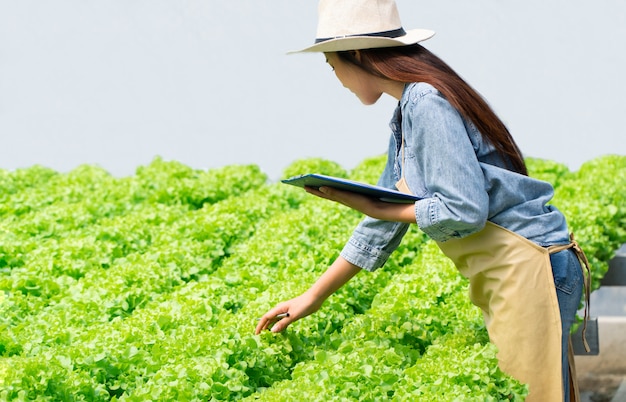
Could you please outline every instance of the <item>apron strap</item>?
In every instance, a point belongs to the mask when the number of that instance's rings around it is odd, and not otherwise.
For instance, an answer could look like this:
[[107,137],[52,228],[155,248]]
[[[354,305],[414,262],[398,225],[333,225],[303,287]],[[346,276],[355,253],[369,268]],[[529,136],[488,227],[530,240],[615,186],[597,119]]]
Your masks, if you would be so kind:
[[573,232],[570,235],[570,243],[563,245],[556,245],[547,247],[548,253],[553,254],[571,248],[581,263],[586,268],[586,276],[583,270],[584,295],[585,301],[584,316],[582,334],[582,338],[583,344],[587,353],[590,353],[590,348],[586,339],[586,335],[587,323],[589,319],[589,313],[591,285],[591,272],[589,262],[584,252],[575,239]]
[[406,182],[404,172],[405,150],[405,144],[404,137],[402,137],[401,150],[401,178],[395,184],[396,188],[401,192],[408,194],[412,194],[412,193]]

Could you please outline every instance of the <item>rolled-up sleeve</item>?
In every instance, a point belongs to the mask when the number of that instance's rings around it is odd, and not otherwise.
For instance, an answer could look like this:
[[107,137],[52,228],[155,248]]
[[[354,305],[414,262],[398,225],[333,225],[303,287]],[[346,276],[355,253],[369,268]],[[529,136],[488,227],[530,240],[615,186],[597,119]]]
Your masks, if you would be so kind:
[[408,228],[409,224],[395,222],[383,221],[367,217],[356,228],[351,237],[341,252],[341,256],[351,263],[359,267],[368,271],[373,271],[383,266],[393,251],[397,248]]
[[[379,220],[369,217],[365,217],[359,224],[344,247],[340,255],[348,261],[357,266],[368,271],[373,271],[383,266],[393,251],[397,248],[408,228],[409,224]],[[386,166],[377,184],[383,187],[392,188],[394,182],[395,144],[393,137],[391,137],[389,147],[389,152]]]

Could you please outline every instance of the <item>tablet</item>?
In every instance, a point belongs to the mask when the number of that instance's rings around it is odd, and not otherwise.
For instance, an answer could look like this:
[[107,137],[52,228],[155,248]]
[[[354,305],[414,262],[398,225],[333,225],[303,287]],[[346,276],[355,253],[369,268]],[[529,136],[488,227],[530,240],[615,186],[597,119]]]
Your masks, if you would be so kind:
[[358,182],[341,178],[319,174],[305,174],[282,180],[282,183],[288,184],[300,187],[310,187],[317,188],[325,186],[353,192],[376,198],[382,201],[397,203],[413,203],[421,199],[421,198],[408,194],[378,186]]

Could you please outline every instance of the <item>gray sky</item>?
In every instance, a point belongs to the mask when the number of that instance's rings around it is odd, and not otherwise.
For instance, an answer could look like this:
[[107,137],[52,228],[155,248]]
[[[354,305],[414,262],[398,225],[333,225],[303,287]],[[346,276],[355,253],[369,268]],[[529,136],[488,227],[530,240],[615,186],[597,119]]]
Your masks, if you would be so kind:
[[[298,158],[319,157],[334,160],[349,170],[366,157],[385,152],[389,133],[388,122],[396,102],[386,97],[373,106],[362,106],[354,95],[340,85],[320,54],[286,56],[286,52],[312,44],[316,30],[317,0],[0,0],[0,168],[11,169],[39,164],[66,172],[83,163],[97,164],[116,175],[129,175],[158,155],[201,169],[241,163],[257,164],[273,179],[277,179],[285,167]],[[626,155],[623,118],[626,114],[626,2],[619,0],[516,0],[441,0],[435,1],[397,0],[404,28],[431,28],[438,33],[424,45],[444,59],[483,94],[508,125],[525,155],[553,159],[576,169],[585,161],[610,152]]]

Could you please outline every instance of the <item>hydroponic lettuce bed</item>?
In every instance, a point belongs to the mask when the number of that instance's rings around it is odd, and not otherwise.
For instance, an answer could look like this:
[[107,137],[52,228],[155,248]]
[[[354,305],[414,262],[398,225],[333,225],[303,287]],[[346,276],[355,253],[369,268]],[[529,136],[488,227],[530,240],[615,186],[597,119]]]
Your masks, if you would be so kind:
[[[0,400],[130,401],[263,400],[271,401],[388,400],[468,401],[523,400],[526,388],[500,371],[478,310],[467,300],[467,283],[441,253],[416,227],[411,230],[386,266],[375,273],[361,273],[335,295],[316,314],[293,324],[285,334],[252,335],[258,317],[275,303],[303,292],[336,256],[361,216],[345,207],[316,198],[290,186],[270,182],[256,166],[233,166],[203,171],[157,158],[130,177],[116,178],[96,166],[82,166],[65,175],[40,166],[0,173]],[[577,173],[550,161],[528,159],[531,174],[554,183],[556,190],[554,204],[564,211],[593,265],[595,279],[602,277],[614,250],[626,240],[626,156],[609,156],[589,161]],[[369,159],[349,173],[333,162],[314,159],[298,161],[284,171],[284,177],[311,171],[374,183],[385,162],[382,157]]]

